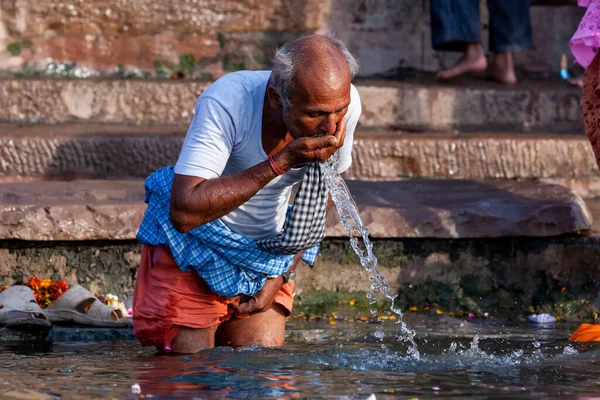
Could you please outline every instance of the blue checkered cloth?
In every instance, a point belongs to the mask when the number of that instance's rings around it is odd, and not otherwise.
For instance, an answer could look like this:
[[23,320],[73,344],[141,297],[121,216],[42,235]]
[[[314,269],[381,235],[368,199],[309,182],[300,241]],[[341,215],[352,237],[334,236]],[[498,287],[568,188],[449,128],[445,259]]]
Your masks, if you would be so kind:
[[[253,240],[232,231],[219,219],[197,227],[187,233],[181,233],[176,230],[170,220],[170,196],[174,176],[173,167],[165,167],[152,174],[145,183],[147,209],[137,235],[137,239],[144,244],[156,246],[165,245],[170,249],[177,264],[184,271],[196,271],[202,279],[206,281],[211,290],[220,296],[229,297],[241,294],[252,296],[262,288],[268,276],[278,276],[288,270],[293,261],[293,255],[284,255],[263,249]],[[313,265],[319,249],[319,245],[304,251],[302,259],[309,264]]]

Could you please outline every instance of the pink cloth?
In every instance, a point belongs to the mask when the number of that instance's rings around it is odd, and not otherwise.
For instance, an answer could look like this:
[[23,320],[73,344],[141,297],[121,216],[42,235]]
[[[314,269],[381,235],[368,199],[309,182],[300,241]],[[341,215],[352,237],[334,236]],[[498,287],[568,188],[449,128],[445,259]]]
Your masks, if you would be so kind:
[[569,45],[572,53],[578,63],[587,68],[595,58],[597,52],[600,47],[600,0],[578,0],[579,6],[588,8],[576,32],[572,38]]

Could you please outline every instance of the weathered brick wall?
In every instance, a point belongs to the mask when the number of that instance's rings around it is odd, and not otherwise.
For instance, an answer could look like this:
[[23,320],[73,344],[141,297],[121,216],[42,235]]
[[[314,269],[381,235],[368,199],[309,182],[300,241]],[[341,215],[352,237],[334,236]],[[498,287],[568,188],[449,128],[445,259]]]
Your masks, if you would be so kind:
[[[167,77],[174,74],[197,78],[215,78],[230,70],[268,67],[274,49],[286,41],[306,33],[332,31],[346,41],[362,63],[362,75],[372,75],[400,67],[424,70],[435,70],[454,61],[457,54],[437,53],[431,49],[429,26],[429,0],[128,0],[0,0],[0,69],[32,75],[40,71],[55,74],[83,76],[96,73],[123,75],[133,72]],[[521,70],[549,75],[557,71],[561,54],[568,52],[567,43],[582,13],[575,6],[534,7],[532,12],[537,50],[518,56],[518,64]],[[51,65],[52,62],[63,64],[75,64],[77,68]]]

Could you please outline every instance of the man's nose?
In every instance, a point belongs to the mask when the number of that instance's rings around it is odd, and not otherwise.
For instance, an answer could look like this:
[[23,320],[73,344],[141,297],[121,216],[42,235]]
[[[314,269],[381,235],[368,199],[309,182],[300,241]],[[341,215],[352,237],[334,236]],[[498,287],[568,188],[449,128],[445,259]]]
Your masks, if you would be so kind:
[[321,125],[321,129],[324,133],[328,134],[332,134],[336,132],[337,126],[338,121],[335,114],[330,114],[326,116]]

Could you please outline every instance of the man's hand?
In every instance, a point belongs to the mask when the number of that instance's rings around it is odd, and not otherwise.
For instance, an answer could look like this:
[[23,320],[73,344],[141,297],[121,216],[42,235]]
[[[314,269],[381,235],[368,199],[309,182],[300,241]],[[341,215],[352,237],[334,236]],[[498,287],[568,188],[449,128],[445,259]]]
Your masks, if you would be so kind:
[[343,117],[338,124],[335,134],[316,137],[307,137],[296,139],[291,142],[280,152],[274,158],[279,166],[286,170],[301,165],[312,162],[323,162],[330,158],[344,143],[346,132],[346,121]]
[[283,284],[283,277],[278,277],[267,279],[262,289],[246,301],[239,303],[232,303],[228,305],[233,308],[236,314],[247,314],[267,311],[272,306],[277,293]]

